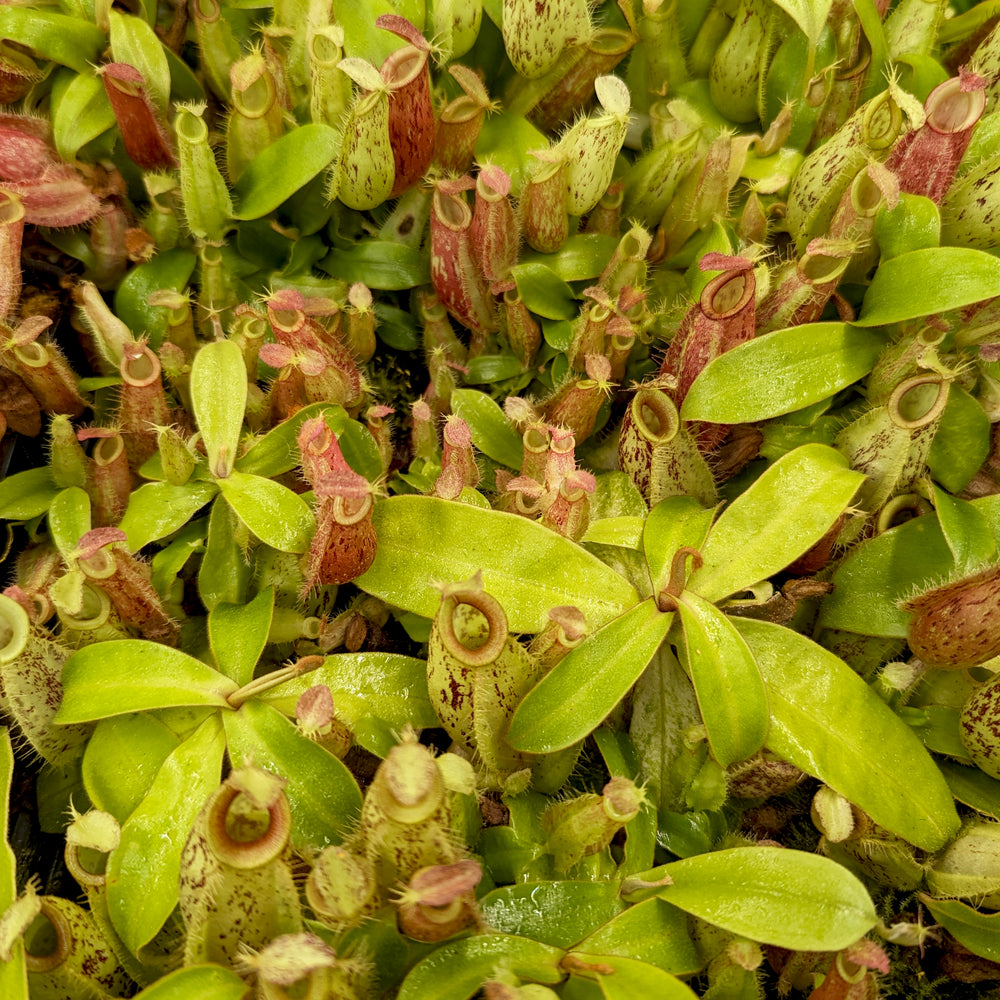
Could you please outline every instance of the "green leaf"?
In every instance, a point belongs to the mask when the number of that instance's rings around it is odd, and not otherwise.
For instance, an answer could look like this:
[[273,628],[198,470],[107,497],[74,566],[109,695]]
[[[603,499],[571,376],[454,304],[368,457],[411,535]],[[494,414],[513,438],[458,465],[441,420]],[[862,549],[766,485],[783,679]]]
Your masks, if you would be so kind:
[[430,283],[429,255],[417,248],[382,240],[368,240],[347,248],[333,248],[318,265],[329,274],[350,283],[362,282],[373,290],[403,290]]
[[519,375],[524,369],[522,364],[518,358],[509,354],[480,355],[470,360],[467,365],[468,370],[465,377],[468,382],[475,384],[485,384],[503,381]]
[[922,893],[919,898],[927,907],[936,922],[940,924],[963,945],[975,954],[994,962],[1000,962],[1000,913],[986,914],[972,908],[957,900],[935,899]]
[[131,493],[128,505],[119,526],[126,534],[130,553],[135,553],[150,543],[165,538],[184,526],[204,506],[217,494],[218,488],[215,482],[201,482],[192,480],[180,487],[164,481],[145,484]]
[[161,111],[166,111],[169,103],[170,85],[170,72],[163,46],[152,27],[144,20],[112,8],[109,14],[109,35],[113,61],[127,63],[141,72],[146,90],[155,106]]
[[44,58],[69,67],[82,74],[91,72],[91,64],[96,64],[107,41],[105,35],[96,25],[81,18],[37,9],[33,7],[5,5],[0,8],[0,38],[20,43]]
[[874,0],[851,0],[870,50],[869,68],[865,75],[865,82],[858,102],[859,106],[866,102],[884,87],[884,69],[889,57],[882,21],[882,17],[875,5]]
[[149,792],[122,827],[120,844],[109,857],[107,875],[107,904],[112,923],[125,944],[134,954],[155,936],[177,904],[181,853],[197,816],[208,797],[219,785],[225,744],[222,726],[216,715],[208,719],[169,755],[157,773]]
[[915,845],[929,851],[939,850],[960,827],[953,799],[939,769],[913,732],[852,669],[836,656],[791,629],[746,618],[735,623],[756,657],[767,688],[772,719],[766,745],[778,756],[829,785],[867,813],[877,823]]
[[315,520],[306,502],[278,481],[233,470],[228,477],[217,481],[223,496],[240,519],[253,534],[266,544],[280,551],[295,553],[302,553],[308,548],[311,536],[315,529]]
[[79,487],[70,487],[63,490],[53,499],[48,512],[48,524],[52,539],[63,558],[68,561],[76,549],[80,538],[91,529],[91,505],[89,495]]
[[654,878],[668,876],[673,883],[657,892],[660,898],[715,926],[762,943],[798,951],[838,951],[854,943],[875,925],[878,919],[870,896],[860,881],[844,867],[825,857],[787,848],[756,846],[719,850],[667,864],[650,872]]
[[276,686],[261,698],[289,716],[294,716],[296,702],[304,691],[316,684],[327,684],[332,694],[337,715],[355,734],[356,741],[383,758],[397,741],[388,742],[372,733],[370,738],[364,734],[366,720],[380,720],[387,730],[399,732],[408,724],[417,729],[436,727],[439,721],[427,693],[427,666],[424,660],[392,653],[362,652],[328,656],[320,668]]
[[329,427],[339,436],[350,419],[340,405],[314,403],[300,409],[291,417],[281,422],[252,444],[248,450],[236,460],[235,467],[239,472],[268,477],[275,477],[294,468],[299,464],[300,458],[297,442],[297,436],[304,422],[314,416],[323,414]]
[[612,970],[611,974],[597,974],[596,979],[605,1000],[631,1000],[642,995],[654,996],[663,1000],[696,1000],[696,994],[682,981],[655,966],[631,958],[595,955],[590,960]]
[[684,633],[686,660],[695,689],[713,757],[724,767],[748,758],[761,749],[767,736],[769,715],[767,693],[753,654],[730,620],[714,605],[690,591],[684,591],[678,601],[678,610]]
[[555,947],[569,948],[582,941],[624,910],[617,882],[611,881],[588,882],[568,880],[523,883],[497,888],[478,901],[484,918],[493,930],[507,934],[518,934]]
[[511,469],[520,470],[523,459],[523,443],[519,434],[507,419],[499,405],[487,394],[471,389],[454,389],[451,398],[452,413],[464,419],[469,426],[475,447],[489,457]]
[[214,476],[223,477],[230,475],[238,449],[248,391],[247,372],[241,351],[235,342],[224,340],[207,343],[200,348],[192,363],[190,377],[190,392],[193,411],[207,451],[209,469]]
[[248,990],[247,983],[234,972],[217,965],[195,965],[173,971],[152,984],[135,996],[135,1000],[190,1000],[196,996],[199,1000],[244,1000]]
[[585,550],[538,523],[514,515],[434,498],[410,495],[393,497],[377,503],[372,514],[379,540],[376,558],[370,570],[353,582],[362,589],[396,606],[432,619],[441,601],[435,581],[463,582],[482,570],[484,589],[500,601],[512,632],[538,632],[546,625],[549,609],[562,605],[576,605],[592,627],[598,627],[638,601],[636,590],[624,579]]
[[648,513],[642,535],[642,544],[649,571],[654,593],[658,593],[667,585],[674,556],[680,548],[689,547],[700,550],[707,536],[715,514],[715,509],[704,508],[692,497],[670,497],[661,501]]
[[177,735],[153,715],[146,713],[131,713],[101,720],[97,723],[84,751],[82,766],[82,775],[87,794],[95,807],[111,813],[122,825],[148,793],[157,773],[166,759],[180,743]]
[[234,681],[238,685],[242,686],[252,681],[255,667],[265,647],[273,615],[274,591],[270,586],[262,590],[246,605],[218,603],[208,614],[208,633],[213,656],[220,672]]
[[877,212],[874,227],[874,236],[880,251],[880,260],[884,262],[892,258],[911,251],[938,247],[941,237],[941,216],[937,203],[925,196],[902,192],[896,205],[891,209],[884,203]]
[[558,964],[565,953],[560,949],[520,936],[486,933],[443,944],[415,966],[404,980],[397,1000],[469,1000],[499,965],[515,975],[535,982],[554,985],[565,977]]
[[238,209],[233,217],[240,220],[258,219],[277,209],[282,203],[338,158],[340,153],[341,135],[337,130],[321,123],[312,123],[298,126],[263,149],[245,168],[233,190]]
[[186,289],[197,261],[196,255],[186,249],[175,248],[162,252],[158,252],[153,259],[131,268],[119,284],[115,292],[114,302],[115,314],[137,335],[148,335],[151,348],[158,349],[167,335],[169,312],[168,308],[149,305],[148,296],[158,289],[171,289],[182,293]]
[[630,907],[594,932],[574,948],[575,952],[585,955],[619,956],[649,963],[673,975],[689,975],[698,971],[703,964],[689,932],[687,918],[683,911],[654,896]]
[[[3,815],[0,819],[0,842],[0,914],[4,913],[15,901],[17,894],[15,857],[10,845],[9,818],[11,814],[10,794],[14,769],[14,762],[9,730],[5,727],[0,727],[0,807]],[[24,947],[20,941],[13,944],[11,958],[5,962],[0,962],[0,994],[9,1000],[29,1000]]]
[[953,557],[955,565],[963,574],[971,572],[980,567],[984,561],[988,560],[996,553],[996,542],[987,520],[979,509],[967,501],[954,497],[932,483],[935,508],[943,535]]
[[515,711],[507,736],[508,742],[517,749],[538,753],[549,753],[572,745],[596,728],[625,695],[638,678],[669,631],[673,616],[658,611],[653,600],[649,599],[635,606],[597,631],[563,658],[528,694]]
[[230,756],[234,766],[255,765],[287,778],[285,789],[293,816],[292,843],[296,848],[320,848],[331,843],[339,843],[356,825],[361,809],[361,793],[352,775],[340,760],[301,733],[273,707],[251,699],[235,713],[227,713],[224,719]]
[[813,46],[817,44],[822,33],[831,7],[831,0],[774,0],[776,6],[785,11],[796,23],[802,30]]
[[54,77],[52,100],[52,135],[57,151],[62,158],[70,162],[75,160],[80,149],[115,125],[116,121],[102,81],[92,71],[85,73],[75,73],[67,68],[61,71]]
[[697,377],[682,404],[681,415],[684,420],[702,420],[720,423],[749,423],[796,411],[830,396],[869,374],[886,345],[886,338],[879,333],[855,328],[845,323],[811,323],[772,332],[741,344],[714,359]]
[[713,527],[702,549],[703,565],[693,573],[687,587],[712,602],[741,591],[783,569],[821,539],[848,505],[864,478],[862,474],[849,469],[845,458],[831,447],[809,443],[789,452],[772,465],[740,496],[724,510]]
[[572,320],[578,315],[580,305],[575,296],[572,287],[554,273],[547,265],[539,263],[520,263],[511,268],[511,273],[521,298],[529,310],[539,316],[554,320]]
[[251,568],[238,541],[239,520],[231,507],[220,498],[213,504],[209,518],[206,547],[198,575],[198,590],[203,604],[210,610],[223,601],[235,604],[243,602],[251,573]]
[[84,646],[71,655],[63,669],[63,699],[56,717],[57,724],[86,722],[127,713],[181,706],[229,707],[226,698],[238,687],[231,680],[199,660],[179,650],[145,640],[123,639]]
[[819,627],[842,629],[864,635],[906,638],[911,615],[899,607],[899,602],[913,596],[916,589],[922,585],[925,589],[931,580],[939,580],[954,569],[953,558],[936,517],[920,516],[863,543],[849,553],[833,575],[834,590],[821,603]]
[[402,40],[393,33],[375,26],[377,17],[383,14],[397,14],[406,18],[420,31],[424,31],[425,17],[424,5],[416,0],[370,0],[362,6],[348,3],[339,3],[335,14],[337,23],[343,25],[345,34],[344,50],[346,55],[372,61],[378,67],[387,55],[404,45]]
[[521,115],[504,112],[486,117],[476,144],[475,155],[478,162],[483,163],[489,162],[499,166],[511,177],[513,197],[518,197],[536,161],[530,152],[548,147],[548,138]]
[[543,264],[564,281],[568,282],[593,279],[599,276],[607,265],[618,244],[618,239],[609,235],[594,233],[578,233],[566,239],[561,247],[555,253],[547,254],[528,252],[523,253],[520,258],[521,263],[531,264],[536,263]]
[[61,489],[53,481],[50,468],[46,465],[8,476],[0,480],[0,519],[15,521],[30,519],[44,513]]
[[938,759],[938,765],[953,795],[958,801],[980,812],[1000,821],[1000,781],[988,775],[977,767],[972,767],[945,759]]
[[933,438],[927,460],[927,464],[934,478],[950,492],[957,493],[964,489],[989,455],[992,425],[988,416],[976,399],[959,386],[952,384],[941,422]]
[[980,250],[962,247],[939,247],[911,251],[881,262],[865,295],[861,315],[854,325],[868,327],[917,319],[970,305],[1000,295],[1000,259]]

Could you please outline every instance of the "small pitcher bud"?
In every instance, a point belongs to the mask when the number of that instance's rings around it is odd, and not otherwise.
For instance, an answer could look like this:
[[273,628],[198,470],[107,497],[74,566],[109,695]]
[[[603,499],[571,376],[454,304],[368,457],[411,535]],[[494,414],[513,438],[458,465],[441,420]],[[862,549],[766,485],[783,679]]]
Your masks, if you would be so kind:
[[524,77],[531,79],[542,76],[553,67],[567,44],[589,36],[591,29],[589,10],[585,0],[542,0],[536,3],[532,0],[503,0],[501,28],[506,52],[516,70]]
[[475,146],[487,113],[496,109],[480,77],[471,69],[460,64],[452,64],[447,68],[450,75],[457,81],[463,92],[461,96],[452,100],[442,110],[439,119],[432,162],[446,174],[460,175],[466,172],[472,164]]
[[353,854],[342,847],[330,846],[321,852],[308,876],[305,887],[306,899],[317,917],[325,923],[335,926],[352,926],[375,911],[379,901],[372,864],[366,857]]
[[569,221],[567,187],[568,163],[563,153],[553,149],[531,153],[539,163],[532,171],[521,197],[520,209],[522,214],[525,240],[532,249],[544,253],[553,253],[562,246],[569,234]]
[[363,211],[377,207],[390,196],[395,179],[395,169],[389,129],[389,87],[371,64],[362,59],[346,58],[339,61],[338,68],[365,90],[354,99],[345,127],[339,169],[336,173],[336,188],[330,190],[330,197],[337,197],[350,208]]
[[426,867],[415,872],[397,899],[399,929],[411,939],[427,942],[442,941],[476,922],[478,913],[475,903],[474,890],[482,878],[482,865],[476,860],[462,860],[451,864]]
[[974,898],[978,905],[994,911],[1000,904],[1000,823],[979,819],[968,823],[950,845],[932,860],[927,872],[927,886],[935,896]]

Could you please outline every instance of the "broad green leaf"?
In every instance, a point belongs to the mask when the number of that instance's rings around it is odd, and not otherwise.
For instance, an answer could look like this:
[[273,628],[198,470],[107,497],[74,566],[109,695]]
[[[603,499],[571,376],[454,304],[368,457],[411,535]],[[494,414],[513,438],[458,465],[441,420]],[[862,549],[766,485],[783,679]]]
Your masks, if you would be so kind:
[[131,493],[128,505],[119,526],[126,534],[129,550],[135,553],[150,543],[167,537],[188,523],[201,508],[211,501],[218,491],[217,483],[192,481],[179,486],[163,481],[145,484]]
[[237,685],[224,675],[186,653],[157,643],[133,638],[86,645],[71,655],[63,669],[63,699],[56,717],[58,725],[91,721],[126,713],[180,706],[211,706],[228,709],[227,696],[236,690]]
[[645,521],[642,517],[630,516],[609,517],[591,521],[580,542],[615,546],[633,549],[638,549],[641,543]]
[[240,220],[259,219],[274,210],[340,156],[341,136],[337,130],[321,123],[311,123],[299,126],[264,148],[245,168],[233,190],[238,209],[233,217]]
[[648,513],[642,535],[642,544],[654,592],[657,593],[665,587],[669,579],[673,559],[679,548],[688,547],[700,550],[705,541],[715,515],[714,509],[704,507],[692,497],[670,497],[661,501]]
[[656,897],[632,905],[575,946],[574,951],[586,955],[612,955],[646,962],[674,975],[689,975],[699,970],[703,964],[689,932],[687,918],[683,911]]
[[54,79],[52,101],[52,135],[57,151],[63,159],[73,162],[81,148],[114,126],[116,121],[102,81],[93,72],[76,73],[67,68],[59,72]]
[[144,20],[112,8],[109,14],[109,36],[113,61],[127,63],[141,72],[146,90],[155,106],[162,112],[168,108],[170,89],[170,71],[163,46],[150,25]]
[[273,688],[261,699],[293,717],[298,697],[315,684],[326,684],[332,693],[336,714],[354,733],[357,740],[370,751],[384,757],[397,740],[388,743],[373,734],[370,740],[365,729],[366,720],[379,720],[387,729],[398,733],[408,724],[417,729],[436,727],[439,721],[427,693],[427,666],[424,660],[392,653],[362,652],[328,656],[322,667]]
[[146,713],[130,713],[101,720],[97,723],[84,751],[82,766],[82,775],[87,794],[95,807],[110,813],[123,825],[148,792],[164,760],[179,746],[179,738],[154,715]]
[[91,64],[96,64],[107,42],[106,36],[96,25],[81,18],[38,9],[34,7],[5,5],[0,7],[0,38],[17,42],[44,58],[69,67],[82,74],[91,73]]
[[502,934],[486,933],[443,944],[415,966],[404,981],[398,995],[398,1000],[469,1000],[499,965],[516,975],[534,982],[556,984],[565,977],[558,964],[564,955],[562,950],[524,937]]
[[76,549],[80,538],[91,528],[91,505],[89,495],[79,487],[70,487],[62,490],[53,500],[48,511],[48,524],[52,539],[63,558],[68,560]]
[[210,610],[221,602],[237,604],[243,602],[251,573],[251,568],[238,540],[239,522],[231,507],[220,498],[213,504],[210,515],[205,552],[198,575],[198,590],[203,604]]
[[170,289],[180,292],[185,291],[197,261],[196,255],[187,249],[175,248],[162,252],[158,252],[153,259],[130,268],[116,289],[114,299],[114,313],[138,336],[148,336],[151,348],[158,349],[168,334],[169,310],[165,307],[153,306],[148,303],[148,296],[158,289]]
[[608,974],[603,971],[596,976],[603,997],[607,1000],[633,1000],[641,996],[655,997],[659,1000],[696,1000],[696,994],[683,982],[657,966],[628,957],[591,954],[583,959],[613,971]]
[[578,233],[567,238],[557,252],[546,254],[525,251],[520,258],[521,263],[538,263],[543,264],[564,281],[568,282],[593,279],[599,276],[607,265],[618,244],[618,240],[612,236],[596,233]]
[[1000,295],[1000,259],[980,250],[963,247],[939,247],[911,251],[881,262],[865,295],[861,314],[855,325],[868,327],[917,319],[970,305]]
[[871,898],[862,883],[842,866],[822,856],[780,847],[756,846],[724,849],[669,863],[650,872],[652,878],[668,876],[673,882],[656,893],[660,898],[724,930],[764,943],[797,951],[838,951],[854,943],[875,925],[878,919]]
[[960,802],[995,819],[1000,820],[1000,781],[988,775],[977,767],[967,766],[948,759],[939,759],[938,765],[954,797]]
[[469,426],[474,444],[479,451],[511,469],[520,470],[523,459],[523,444],[520,436],[508,420],[499,406],[489,395],[472,389],[454,389],[451,398],[452,412],[466,421]]
[[957,900],[935,899],[922,893],[919,898],[927,907],[934,919],[941,925],[963,945],[975,954],[994,962],[1000,962],[1000,913],[983,913]]
[[515,711],[507,736],[508,742],[517,749],[538,753],[548,753],[570,746],[595,729],[620,701],[636,681],[669,631],[673,616],[658,611],[653,599],[638,604],[603,627],[570,652],[530,691]]
[[254,669],[265,647],[273,615],[274,591],[270,586],[260,591],[252,601],[244,605],[221,603],[215,606],[208,615],[208,632],[212,653],[219,670],[238,685],[243,686],[253,679]]
[[196,552],[204,551],[205,536],[207,532],[208,517],[203,517],[190,522],[180,529],[164,548],[155,553],[152,560],[152,581],[154,589],[162,595],[167,594],[189,559]]
[[511,632],[538,632],[545,626],[550,608],[573,604],[583,612],[589,625],[595,629],[639,601],[636,591],[626,580],[583,549],[540,524],[518,516],[429,497],[399,496],[377,503],[372,514],[378,537],[377,556],[371,568],[353,583],[394,605],[432,619],[441,601],[434,582],[463,582],[482,570],[484,589],[502,603]]
[[822,602],[819,621],[820,627],[837,628],[865,635],[905,638],[911,616],[898,603],[910,597],[920,585],[926,586],[954,570],[953,558],[936,517],[922,515],[863,543],[849,553],[833,575],[834,590]]
[[227,478],[217,480],[222,494],[239,518],[254,535],[266,544],[280,551],[295,553],[302,553],[308,548],[311,535],[315,529],[315,520],[305,501],[287,487],[274,480],[233,470]]
[[225,742],[221,723],[217,716],[212,716],[170,754],[158,771],[149,792],[122,827],[120,844],[109,858],[107,874],[107,899],[109,915],[116,931],[134,954],[155,936],[177,904],[181,853],[199,812],[220,781]]
[[771,713],[767,747],[783,759],[819,779],[866,812],[877,823],[915,845],[929,851],[940,849],[960,828],[953,798],[938,768],[911,728],[904,723],[855,672],[836,656],[793,630],[761,621],[746,619],[735,622],[754,654],[766,684]]
[[241,351],[234,341],[225,340],[207,343],[200,348],[192,363],[190,377],[190,395],[195,418],[207,451],[209,469],[214,476],[225,477],[232,471],[239,444],[248,390],[247,372]]
[[[3,814],[0,823],[0,911],[2,915],[17,897],[16,868],[15,856],[10,846],[9,820],[10,814],[10,794],[14,768],[14,760],[9,731],[6,727],[0,727],[0,808]],[[18,942],[13,945],[11,959],[6,962],[0,962],[0,994],[8,1000],[29,1000],[24,948],[22,943]]]
[[748,758],[763,747],[768,729],[768,699],[763,680],[751,651],[730,620],[714,605],[690,591],[684,591],[678,600],[678,611],[683,628],[687,666],[695,688],[713,757],[724,767]]
[[824,28],[831,5],[831,0],[774,0],[776,6],[785,11],[798,25],[812,44],[816,45]]
[[173,971],[135,995],[135,1000],[215,1000],[244,1000],[248,991],[247,983],[234,972],[217,965],[195,965]]
[[586,882],[567,880],[531,882],[499,887],[478,901],[484,918],[493,930],[507,934],[518,934],[555,947],[570,948],[582,941],[624,910],[619,894],[619,884],[614,881]]
[[403,290],[430,283],[429,259],[428,254],[416,248],[384,240],[367,240],[346,248],[334,247],[318,265],[330,275],[350,283],[361,282],[374,290]]
[[881,262],[911,251],[938,247],[941,239],[941,215],[937,203],[925,196],[903,192],[895,206],[891,209],[884,203],[878,210],[874,225],[874,238],[879,248]]
[[385,14],[397,14],[406,18],[420,31],[424,31],[425,21],[424,5],[416,0],[370,0],[362,6],[347,2],[338,2],[335,9],[336,22],[343,25],[345,33],[344,51],[346,55],[372,61],[375,66],[380,66],[384,58],[404,44],[402,40],[392,32],[377,27],[375,23],[378,16]]
[[648,513],[648,506],[629,476],[622,471],[606,471],[596,475],[596,488],[590,499],[591,523],[601,519],[628,517],[644,520]]
[[808,444],[789,452],[763,472],[752,485],[723,511],[710,532],[702,549],[703,565],[693,573],[687,587],[712,603],[739,592],[783,569],[821,539],[848,505],[864,478],[863,474],[848,469],[846,458],[826,445]]
[[716,358],[700,373],[685,398],[681,410],[682,419],[729,423],[749,423],[796,411],[831,396],[869,374],[886,344],[886,337],[876,332],[858,329],[845,323],[811,323],[768,333],[739,345]]
[[934,504],[943,535],[952,555],[957,569],[964,573],[970,572],[994,555],[996,548],[996,543],[989,525],[981,511],[967,501],[952,496],[937,486],[933,486]]
[[518,358],[510,354],[501,354],[487,355],[483,354],[468,361],[465,379],[469,382],[475,384],[485,384],[504,381],[520,374],[525,369]]
[[46,465],[8,476],[0,480],[0,519],[11,520],[27,520],[45,512],[60,489],[53,481],[50,468]]
[[577,316],[580,306],[571,287],[543,263],[521,263],[511,268],[511,274],[516,284],[521,298],[529,310],[539,316],[554,320],[572,320]]
[[952,384],[949,389],[948,400],[938,428],[932,441],[927,463],[933,477],[950,492],[957,493],[964,489],[989,455],[992,425],[984,409],[975,398],[959,386]]
[[234,766],[244,766],[251,762],[288,780],[285,791],[290,803],[293,818],[292,843],[299,848],[320,848],[331,843],[339,843],[356,825],[361,809],[361,794],[355,779],[340,760],[302,734],[272,706],[251,699],[235,713],[226,713],[224,718],[230,758]]
[[548,147],[548,139],[525,118],[508,110],[501,113],[488,116],[484,122],[475,149],[476,160],[481,163],[493,163],[501,167],[511,177],[513,197],[519,197],[523,186],[537,161],[529,154],[533,151]]

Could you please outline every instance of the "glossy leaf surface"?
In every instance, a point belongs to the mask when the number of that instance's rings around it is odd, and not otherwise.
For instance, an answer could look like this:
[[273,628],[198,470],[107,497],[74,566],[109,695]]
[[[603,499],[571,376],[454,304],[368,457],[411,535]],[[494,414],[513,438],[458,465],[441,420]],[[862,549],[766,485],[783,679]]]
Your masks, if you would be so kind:
[[812,45],[816,45],[824,28],[831,5],[831,0],[775,0],[775,5],[783,10],[796,22]]
[[550,608],[575,604],[595,628],[639,601],[635,589],[623,578],[580,547],[537,523],[515,515],[429,497],[397,496],[376,504],[373,519],[378,536],[378,548],[373,566],[353,583],[389,603],[429,618],[435,615],[441,599],[434,582],[463,582],[482,569],[484,590],[499,600],[507,616],[511,632],[537,632],[545,625]]
[[981,511],[971,503],[955,497],[935,486],[933,490],[934,505],[942,532],[958,570],[964,573],[972,572],[993,556],[996,550],[996,542],[990,527]]
[[116,641],[91,644],[76,651],[67,661],[63,670],[64,696],[56,719],[61,724],[90,721],[127,713],[181,706],[229,707],[226,698],[238,686],[224,675],[182,651],[144,640],[125,639]]
[[315,528],[315,521],[309,507],[301,497],[276,480],[234,471],[227,478],[217,480],[222,494],[236,515],[257,538],[279,551],[301,553],[308,548],[310,537]]
[[654,996],[661,1000],[695,1000],[696,995],[688,985],[657,966],[628,957],[599,955],[593,955],[583,959],[614,971],[609,974],[598,974],[596,978],[605,1000],[632,1000],[640,996]]
[[128,505],[119,526],[126,533],[129,550],[134,553],[150,543],[164,538],[181,528],[204,506],[217,494],[218,488],[214,482],[190,481],[180,487],[164,481],[145,484],[131,493]]
[[927,907],[936,922],[940,924],[963,945],[975,954],[994,962],[1000,962],[1000,913],[984,913],[956,900],[935,899],[921,893],[920,898]]
[[784,568],[805,552],[822,537],[848,505],[864,478],[862,474],[848,468],[846,459],[832,448],[817,443],[802,446],[786,454],[762,473],[746,491],[723,510],[702,548],[703,566],[690,577],[688,588],[708,600],[714,602],[742,590]]
[[219,671],[241,686],[252,681],[255,667],[266,644],[273,614],[274,596],[272,587],[266,587],[253,600],[244,605],[220,603],[208,614],[208,630],[212,653]]
[[91,63],[97,63],[99,54],[108,41],[100,29],[82,18],[33,8],[6,5],[0,8],[0,37],[17,42],[47,59],[68,66],[82,74],[88,74]]
[[419,963],[404,980],[397,1000],[468,1000],[492,974],[498,963],[516,975],[535,982],[557,984],[564,976],[558,964],[564,952],[560,949],[518,936],[499,934],[483,934],[444,944]]
[[654,593],[658,593],[667,584],[674,556],[680,548],[688,547],[700,550],[707,536],[716,512],[710,508],[704,508],[692,497],[669,497],[657,504],[648,514],[642,532],[642,547],[647,563]]
[[685,398],[681,410],[682,419],[711,421],[718,423],[747,423],[793,412],[831,396],[869,373],[887,343],[883,335],[842,323],[812,323],[772,332],[740,344],[711,361],[696,379]]
[[299,848],[319,848],[340,841],[356,822],[361,808],[361,794],[353,777],[341,761],[302,734],[272,706],[251,700],[234,713],[227,713],[224,719],[230,757],[236,767],[250,763],[288,779],[285,791],[290,803],[293,818],[292,843]]
[[466,421],[469,426],[473,443],[478,450],[511,469],[519,470],[523,459],[523,443],[517,432],[506,418],[502,410],[492,398],[484,393],[469,389],[457,389],[452,392],[452,412]]
[[530,691],[514,713],[507,736],[508,742],[517,749],[538,753],[548,753],[572,745],[598,726],[630,689],[655,653],[669,630],[673,616],[658,611],[653,600],[649,599],[637,605],[606,625],[570,652]]
[[716,926],[756,941],[798,951],[837,951],[855,942],[874,926],[878,919],[872,901],[862,883],[842,866],[826,858],[796,850],[765,846],[724,849],[677,861],[653,870],[656,877],[669,876],[674,883],[658,891],[660,898]]
[[947,403],[927,458],[927,464],[934,478],[954,494],[963,490],[989,455],[992,424],[982,405],[959,385],[951,385]]
[[1000,260],[984,251],[963,247],[937,247],[914,250],[883,261],[877,269],[864,299],[864,305],[855,325],[867,327],[916,319],[969,305],[1000,295]]
[[5,477],[0,483],[0,518],[8,520],[25,520],[44,513],[60,490],[55,484],[48,466],[43,466]]
[[748,758],[763,747],[768,729],[768,698],[764,683],[752,652],[731,621],[715,605],[687,590],[680,595],[677,609],[683,628],[687,666],[694,685],[713,756],[723,767]]
[[869,814],[874,821],[924,850],[938,850],[958,831],[959,821],[951,794],[937,766],[914,733],[863,680],[840,659],[802,635],[781,626],[746,619],[736,623],[754,654],[766,684],[772,718],[766,746],[780,757],[821,780]]
[[213,715],[169,755],[157,773],[149,792],[122,828],[120,844],[109,858],[107,891],[108,909],[113,925],[133,954],[155,936],[177,903],[181,852],[198,814],[210,794],[219,785],[225,741],[220,720]]
[[247,983],[234,972],[217,965],[193,965],[169,973],[136,995],[135,1000],[191,1000],[196,997],[200,1000],[243,1000],[247,994]]
[[53,541],[63,558],[68,560],[76,548],[80,538],[91,528],[91,507],[90,498],[81,487],[68,487],[55,496],[49,508],[48,522]]

